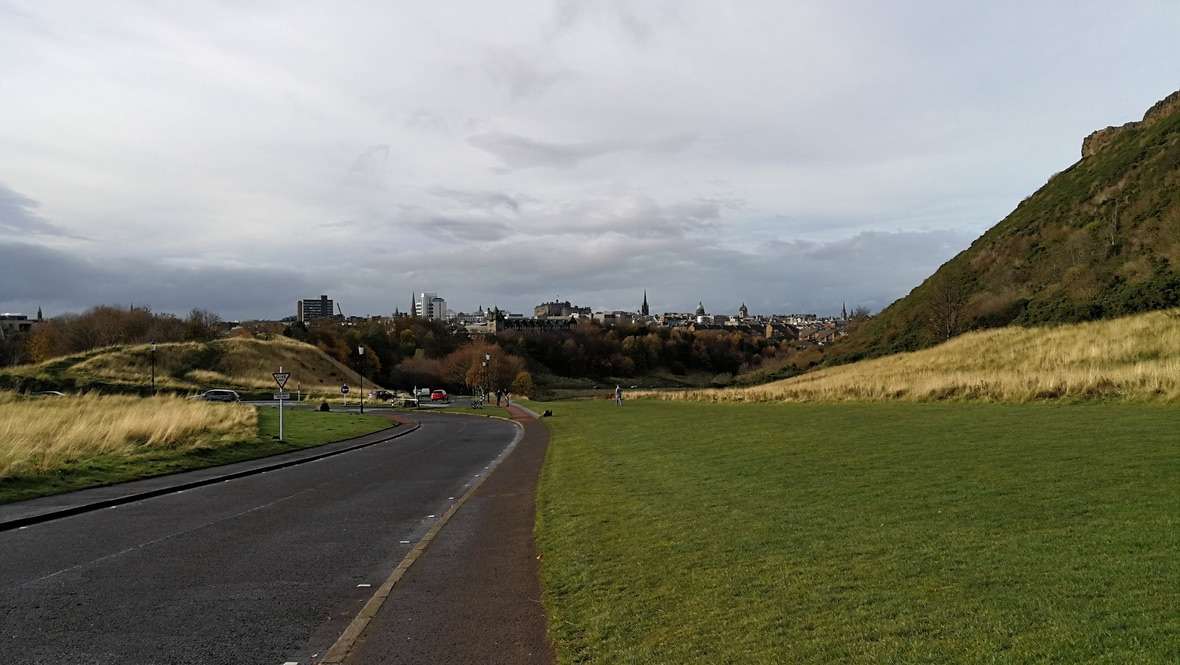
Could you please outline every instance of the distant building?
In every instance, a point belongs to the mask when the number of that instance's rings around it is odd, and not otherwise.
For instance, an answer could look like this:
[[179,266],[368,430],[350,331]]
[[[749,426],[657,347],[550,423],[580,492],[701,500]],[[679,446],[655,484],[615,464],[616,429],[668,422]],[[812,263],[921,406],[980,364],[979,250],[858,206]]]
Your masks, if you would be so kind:
[[643,301],[640,310],[640,314],[645,317],[649,316],[650,312],[649,307],[646,290],[645,288],[643,295]]
[[578,307],[573,305],[568,301],[561,302],[555,301],[543,303],[534,307],[534,318],[540,319],[565,318],[587,316],[591,314],[591,309],[587,307]]
[[601,311],[593,313],[592,318],[603,325],[608,326],[636,323],[638,317],[637,313],[618,310],[613,311]]
[[739,308],[738,313],[740,318],[744,319],[749,318],[749,312],[747,307],[744,301]]
[[334,301],[326,295],[322,295],[317,299],[304,299],[297,302],[296,320],[302,323],[305,323],[319,319],[331,318],[335,315],[334,306]]
[[447,305],[445,299],[439,297],[437,293],[431,292],[420,292],[415,295],[413,304],[414,308],[414,316],[431,320],[442,320],[447,318]]
[[23,334],[30,332],[36,322],[29,319],[27,315],[23,314],[9,313],[0,314],[0,340],[10,335]]

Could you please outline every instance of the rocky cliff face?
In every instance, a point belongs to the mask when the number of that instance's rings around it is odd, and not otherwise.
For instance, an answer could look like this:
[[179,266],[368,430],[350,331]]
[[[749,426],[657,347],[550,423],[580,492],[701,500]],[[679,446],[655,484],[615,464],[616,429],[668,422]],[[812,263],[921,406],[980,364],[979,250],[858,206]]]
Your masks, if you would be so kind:
[[1113,126],[1098,130],[1092,133],[1083,140],[1082,149],[1082,158],[1090,157],[1107,145],[1117,136],[1125,130],[1149,125],[1170,115],[1180,109],[1180,89],[1154,105],[1147,111],[1141,121],[1130,122],[1118,127]]

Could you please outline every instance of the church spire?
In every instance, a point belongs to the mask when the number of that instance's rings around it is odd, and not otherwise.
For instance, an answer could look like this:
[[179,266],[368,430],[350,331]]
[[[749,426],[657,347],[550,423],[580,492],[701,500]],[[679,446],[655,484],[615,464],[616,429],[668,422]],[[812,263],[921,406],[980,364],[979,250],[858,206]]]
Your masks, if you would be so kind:
[[643,300],[640,311],[641,315],[645,316],[649,316],[649,306],[647,296],[646,289],[644,289]]

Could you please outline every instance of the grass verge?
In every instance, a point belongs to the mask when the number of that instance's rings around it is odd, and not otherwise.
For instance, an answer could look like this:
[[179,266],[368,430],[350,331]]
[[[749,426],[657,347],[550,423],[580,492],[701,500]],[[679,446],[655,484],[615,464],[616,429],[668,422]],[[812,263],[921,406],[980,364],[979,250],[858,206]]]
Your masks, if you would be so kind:
[[1180,413],[1158,405],[832,404],[734,405],[636,400],[619,409],[606,401],[535,404],[556,411],[546,422],[553,437],[539,492],[537,533],[550,629],[561,663],[1104,662],[1173,663],[1180,655],[1180,452],[1175,439]]
[[[390,426],[390,421],[379,416],[292,410],[285,412],[286,441],[277,441],[277,412],[272,409],[255,409],[243,406],[198,403],[209,408],[209,422],[190,424],[191,429],[172,437],[161,437],[157,440],[129,437],[116,446],[95,446],[110,429],[109,423],[93,419],[89,425],[90,437],[78,439],[68,451],[52,451],[55,438],[22,438],[22,450],[13,450],[18,439],[11,434],[23,423],[11,404],[0,403],[0,433],[0,459],[35,458],[37,462],[11,466],[0,477],[0,504],[91,487],[248,460],[291,451],[362,435]],[[161,404],[177,398],[142,399],[127,397],[102,399],[132,400],[140,404],[128,407],[122,418],[133,418],[136,413],[161,410]],[[56,414],[76,429],[86,430],[85,414],[74,413],[70,415]],[[235,422],[241,419],[249,420],[245,428],[239,422],[225,432],[218,432],[218,422]],[[63,398],[52,402],[76,409],[76,398]],[[30,449],[33,445],[51,449],[49,457]],[[37,400],[36,408],[49,408],[48,400]],[[200,427],[215,431],[213,436],[200,432]]]

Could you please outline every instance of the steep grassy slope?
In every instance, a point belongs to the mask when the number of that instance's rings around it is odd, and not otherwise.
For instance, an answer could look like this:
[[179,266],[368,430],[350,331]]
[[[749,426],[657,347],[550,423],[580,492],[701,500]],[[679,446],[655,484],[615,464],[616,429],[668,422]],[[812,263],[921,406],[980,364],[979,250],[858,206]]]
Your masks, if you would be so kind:
[[1094,320],[1180,305],[1180,95],[1178,91],[1154,106],[1141,121],[1095,132],[1083,143],[1083,159],[1051,179],[1010,214],[903,299],[896,302],[834,349],[832,359],[841,362],[927,347],[967,330],[1012,324],[1027,325]]
[[794,378],[751,388],[654,394],[667,399],[700,399],[714,401],[799,401],[976,399],[1010,402],[1024,402],[1048,399],[1116,399],[1142,401],[1180,401],[1180,310],[1167,310],[1110,320],[1049,327],[1012,327],[967,333],[933,348],[817,370]]
[[[361,379],[357,374],[311,345],[282,337],[267,340],[236,338],[222,339],[207,343],[195,342],[160,344],[156,353],[156,383],[161,390],[193,391],[215,387],[226,387],[256,392],[272,390],[275,386],[270,374],[281,366],[292,375],[287,389],[308,392],[335,392],[341,382],[356,386]],[[150,387],[151,353],[148,345],[108,347],[54,359],[35,365],[22,366],[0,371],[0,386],[21,390],[52,389],[76,390],[93,389],[138,392]]]

